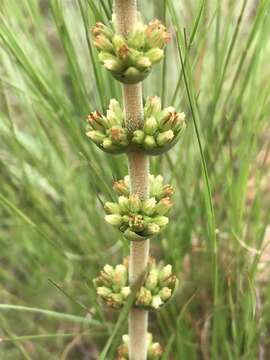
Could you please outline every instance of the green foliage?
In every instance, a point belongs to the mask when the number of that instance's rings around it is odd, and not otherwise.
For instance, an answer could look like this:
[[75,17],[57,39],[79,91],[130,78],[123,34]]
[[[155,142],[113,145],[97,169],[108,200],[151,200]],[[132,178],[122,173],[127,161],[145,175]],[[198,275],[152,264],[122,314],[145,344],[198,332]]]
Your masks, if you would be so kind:
[[[88,141],[84,133],[87,114],[97,109],[104,113],[111,97],[121,101],[120,85],[99,65],[98,55],[89,37],[88,29],[98,21],[108,24],[111,12],[112,1],[2,0],[0,12],[0,217],[0,283],[0,347],[1,359],[13,359],[84,359],[85,353],[108,360],[115,359],[121,336],[125,332],[127,314],[131,303],[125,306],[116,321],[116,314],[111,312],[104,314],[97,302],[92,280],[105,262],[116,264],[127,254],[127,246],[118,231],[103,222],[102,202],[113,199],[112,182],[128,174],[125,156],[112,157],[105,154]],[[163,107],[170,106],[186,113],[187,127],[185,137],[167,154],[151,159],[151,173],[160,173],[175,187],[174,206],[171,211],[170,224],[153,245],[153,255],[171,264],[181,279],[181,288],[168,306],[151,320],[153,336],[165,347],[163,359],[256,359],[269,349],[269,269],[263,264],[269,260],[269,199],[269,142],[270,72],[269,61],[270,1],[189,1],[166,0],[139,3],[146,22],[156,16],[166,23],[173,35],[162,64],[155,67],[144,83],[144,94],[161,96]]]

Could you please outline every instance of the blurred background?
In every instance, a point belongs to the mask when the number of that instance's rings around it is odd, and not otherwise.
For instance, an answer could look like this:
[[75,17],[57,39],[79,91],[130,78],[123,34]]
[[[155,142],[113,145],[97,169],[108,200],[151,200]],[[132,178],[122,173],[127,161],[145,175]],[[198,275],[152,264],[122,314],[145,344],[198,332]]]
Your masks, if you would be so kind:
[[[101,152],[85,136],[85,120],[89,111],[106,109],[110,98],[121,100],[121,87],[99,64],[87,30],[98,21],[108,23],[112,12],[112,0],[0,0],[0,272],[0,358],[4,360],[39,359],[96,359],[105,348],[105,359],[115,359],[117,347],[127,329],[127,322],[121,318],[121,313],[104,309],[97,301],[92,280],[105,263],[117,264],[129,252],[128,243],[122,240],[120,233],[105,223],[101,202],[113,198],[112,181],[128,174],[126,156],[112,157]],[[158,238],[152,241],[151,254],[173,265],[180,279],[180,288],[174,300],[161,312],[150,315],[150,329],[164,348],[163,359],[268,359],[270,355],[270,289],[269,285],[270,237],[270,171],[270,114],[270,0],[245,0],[237,1],[223,0],[183,1],[173,0],[141,1],[139,7],[145,22],[157,17],[165,22],[173,35],[163,63],[155,67],[143,85],[144,96],[159,95],[165,107],[173,104],[177,110],[186,112],[188,127],[182,140],[166,155],[151,158],[151,173],[162,174],[176,189],[170,224]]]

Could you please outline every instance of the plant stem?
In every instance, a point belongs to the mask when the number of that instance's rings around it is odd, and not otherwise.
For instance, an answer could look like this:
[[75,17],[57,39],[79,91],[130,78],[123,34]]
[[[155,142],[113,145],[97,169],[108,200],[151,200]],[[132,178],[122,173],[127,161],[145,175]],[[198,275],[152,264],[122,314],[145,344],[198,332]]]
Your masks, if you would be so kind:
[[[129,316],[129,360],[147,360],[147,340],[148,312],[140,309],[131,309]],[[125,113],[129,134],[135,130],[142,128],[144,119],[143,114],[142,91],[142,85],[140,83],[133,85],[122,85]],[[138,195],[142,199],[148,198],[149,194],[148,183],[149,165],[149,161],[147,156],[137,151],[128,153],[129,172],[131,188],[131,192]],[[149,239],[141,242],[131,242],[130,248],[129,271],[129,282],[132,287],[140,277],[146,270],[149,253]],[[126,36],[129,30],[135,25],[136,21],[137,5],[136,0],[115,0],[115,6],[118,30],[122,35]]]

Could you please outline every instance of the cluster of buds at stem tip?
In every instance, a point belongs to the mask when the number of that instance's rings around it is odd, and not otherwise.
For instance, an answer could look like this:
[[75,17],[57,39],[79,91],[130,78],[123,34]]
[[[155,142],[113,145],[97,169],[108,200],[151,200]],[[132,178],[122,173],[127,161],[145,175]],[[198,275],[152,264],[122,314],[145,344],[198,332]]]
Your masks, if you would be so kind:
[[[156,360],[160,359],[163,352],[161,345],[157,342],[153,342],[153,337],[151,333],[147,333],[147,360]],[[118,356],[117,360],[127,360],[129,359],[128,355],[129,351],[129,336],[127,335],[123,335],[122,338],[123,343],[118,348]]]
[[[162,266],[162,264],[156,264],[155,260],[152,257],[149,261],[149,265],[146,273],[144,282],[137,292],[135,297],[134,304],[135,307],[151,310],[157,310],[164,306],[172,297],[176,289],[177,289],[178,281],[175,275],[172,271],[172,266],[170,265]],[[127,298],[131,292],[131,290],[128,284],[128,260],[125,259],[124,263],[115,266],[105,265],[98,277],[94,279],[94,283],[98,296],[104,301],[106,305],[116,309],[120,308],[124,305]]]
[[127,131],[125,127],[125,121],[124,114],[119,104],[115,99],[110,99],[109,109],[107,110],[106,117],[97,111],[93,112],[88,115],[87,124],[86,135],[97,145],[103,150],[110,153],[120,153],[125,152],[128,145],[128,140]]
[[128,177],[123,180],[118,181],[114,183],[114,188],[119,195],[117,202],[106,202],[104,208],[107,214],[104,219],[112,225],[118,228],[124,235],[124,237],[131,241],[140,241],[157,235],[169,222],[167,215],[173,204],[171,198],[173,191],[172,187],[169,185],[163,185],[163,177],[161,176],[154,177],[150,175],[149,177],[150,183],[150,193],[151,197],[145,200],[141,200],[138,195],[129,193],[129,182]]
[[88,125],[86,135],[103,150],[110,153],[117,154],[137,149],[151,155],[158,155],[170,149],[178,140],[186,127],[185,114],[176,112],[173,107],[161,108],[161,100],[156,95],[148,98],[144,107],[144,124],[142,129],[135,130],[133,133],[128,135],[124,113],[118,102],[114,99],[110,100],[109,108],[105,116],[98,111],[90,113],[87,121]]
[[146,26],[139,20],[126,37],[117,34],[113,27],[106,26],[99,21],[91,30],[94,39],[93,43],[99,53],[99,59],[108,71],[109,70],[118,81],[129,84],[133,84],[141,81],[147,77],[153,65],[159,62],[164,57],[164,48],[170,39],[170,35],[165,26],[159,20],[155,19]]
[[141,148],[145,152],[151,155],[158,155],[170,149],[180,137],[179,135],[182,134],[186,127],[185,114],[176,112],[172,106],[161,109],[161,102],[160,98],[156,96],[152,96],[147,98],[144,108],[144,125],[142,129],[134,131],[132,138],[132,143]]

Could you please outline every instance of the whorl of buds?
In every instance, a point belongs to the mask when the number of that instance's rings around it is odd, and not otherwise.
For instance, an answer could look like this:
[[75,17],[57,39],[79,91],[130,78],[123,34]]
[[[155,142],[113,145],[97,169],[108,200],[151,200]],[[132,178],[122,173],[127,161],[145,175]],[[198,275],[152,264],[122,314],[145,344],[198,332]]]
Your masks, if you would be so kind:
[[98,22],[91,30],[93,38],[93,43],[99,53],[99,59],[106,69],[111,72],[114,77],[119,81],[128,84],[133,84],[141,81],[147,77],[153,65],[157,63],[163,58],[164,54],[163,49],[170,39],[170,35],[164,25],[159,20],[155,19],[146,26],[139,20],[130,32],[127,37],[118,34],[110,27]]
[[128,140],[127,131],[125,127],[125,121],[123,112],[119,104],[114,98],[110,100],[109,108],[107,111],[106,116],[102,115],[100,112],[96,111],[89,114],[87,120],[87,124],[86,135],[97,145],[103,150],[113,154],[117,154],[125,152],[129,143]]
[[125,152],[129,149],[133,150],[137,149],[151,155],[158,155],[170,149],[175,144],[186,127],[185,117],[185,113],[177,113],[173,107],[168,107],[161,110],[161,100],[156,96],[148,97],[144,109],[144,124],[142,129],[136,130],[131,134],[128,134],[124,114],[118,102],[113,98],[110,102],[109,108],[105,116],[97,111],[93,112],[88,115],[88,125],[86,135],[103,150],[113,154],[117,154]]
[[[174,273],[173,274],[171,265],[162,266],[160,263],[158,266],[152,257],[148,264],[148,268],[144,282],[137,292],[134,301],[134,306],[150,310],[157,310],[164,306],[172,297],[178,285],[178,281]],[[125,260],[123,264],[120,264],[113,267],[109,265],[105,265],[98,277],[94,279],[94,283],[98,296],[109,306],[116,309],[121,308],[130,294],[131,290],[128,284],[128,261]]]
[[160,175],[156,177],[149,175],[150,192],[151,198],[141,201],[139,196],[134,194],[130,194],[129,189],[129,178],[127,177],[122,180],[116,181],[113,186],[119,196],[118,198],[118,202],[106,202],[104,208],[107,214],[104,219],[113,226],[117,227],[129,241],[140,241],[158,234],[167,225],[169,220],[166,216],[173,204],[170,196],[173,194],[173,189],[168,185],[163,185],[163,179]]
[[[161,346],[158,342],[153,342],[153,337],[151,333],[147,333],[147,360],[158,360],[160,359],[163,352],[163,350]],[[122,338],[123,343],[118,348],[118,356],[117,360],[127,360],[130,358],[128,357],[129,351],[129,336],[127,335],[123,335]]]

